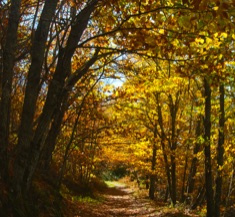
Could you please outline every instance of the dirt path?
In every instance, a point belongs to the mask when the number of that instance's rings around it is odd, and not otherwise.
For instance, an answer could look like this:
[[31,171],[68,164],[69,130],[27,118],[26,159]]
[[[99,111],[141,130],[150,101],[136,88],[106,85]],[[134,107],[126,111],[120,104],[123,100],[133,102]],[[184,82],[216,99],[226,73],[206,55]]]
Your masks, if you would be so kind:
[[155,206],[147,199],[142,199],[135,197],[133,189],[128,188],[123,185],[117,183],[115,187],[111,187],[104,192],[103,197],[103,201],[99,204],[90,204],[88,208],[86,203],[80,206],[80,210],[78,211],[78,215],[75,215],[75,217],[128,217],[132,217],[136,216],[141,217],[155,217],[160,216],[155,213],[156,209],[152,208]]
[[102,195],[103,199],[102,202],[96,204],[88,203],[83,203],[77,204],[77,209],[72,213],[77,213],[72,217],[136,217],[189,217],[189,215],[185,215],[181,213],[169,212],[165,213],[151,201],[149,199],[145,199],[141,197],[137,197],[134,190],[125,186],[121,184],[116,183],[114,187],[108,188]]
[[142,199],[138,198],[134,195],[134,191],[132,189],[121,186],[115,186],[117,187],[110,188],[107,192],[105,196],[105,201],[101,206],[103,211],[104,211],[103,215],[99,215],[102,216],[123,216],[121,217],[129,216],[127,217],[133,216],[146,217],[144,216],[152,217],[157,216],[155,212],[156,210],[148,199]]

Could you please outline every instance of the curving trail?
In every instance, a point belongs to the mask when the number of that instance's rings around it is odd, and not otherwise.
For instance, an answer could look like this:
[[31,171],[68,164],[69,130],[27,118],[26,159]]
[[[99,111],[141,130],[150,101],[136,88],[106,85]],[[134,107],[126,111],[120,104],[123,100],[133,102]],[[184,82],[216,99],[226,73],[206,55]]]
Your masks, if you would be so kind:
[[174,212],[164,212],[161,208],[156,206],[153,201],[135,196],[135,191],[132,189],[124,186],[124,185],[116,183],[115,186],[116,187],[108,188],[102,195],[104,199],[102,203],[96,204],[88,204],[84,203],[79,205],[75,213],[77,213],[71,217],[191,217],[197,215],[186,215],[182,213]]
[[104,212],[99,216],[116,216],[129,217],[133,216],[146,217],[151,217],[158,216],[156,213],[156,209],[155,209],[153,204],[148,199],[144,199],[136,198],[133,193],[135,193],[131,189],[123,187],[115,187],[111,189],[106,193],[105,197],[105,201],[103,205],[101,206]]

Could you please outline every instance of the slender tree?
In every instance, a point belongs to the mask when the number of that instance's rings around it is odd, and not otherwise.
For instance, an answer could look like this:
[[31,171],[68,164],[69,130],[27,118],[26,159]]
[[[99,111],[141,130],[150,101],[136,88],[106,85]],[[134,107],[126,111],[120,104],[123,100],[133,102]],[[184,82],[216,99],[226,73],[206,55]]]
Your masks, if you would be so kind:
[[224,153],[224,135],[225,115],[225,104],[224,100],[225,96],[225,91],[224,84],[221,84],[219,88],[220,98],[220,107],[219,126],[219,135],[217,149],[217,175],[216,179],[215,198],[215,217],[220,217],[220,206],[221,202],[222,186],[223,180],[222,173],[222,169],[224,161],[223,157]]
[[204,78],[204,87],[205,107],[204,127],[205,134],[204,132],[204,144],[205,164],[205,179],[206,191],[207,211],[207,217],[214,217],[215,213],[214,212],[214,202],[213,181],[212,171],[211,154],[211,140],[210,142],[211,136],[211,91],[210,82],[208,78]]

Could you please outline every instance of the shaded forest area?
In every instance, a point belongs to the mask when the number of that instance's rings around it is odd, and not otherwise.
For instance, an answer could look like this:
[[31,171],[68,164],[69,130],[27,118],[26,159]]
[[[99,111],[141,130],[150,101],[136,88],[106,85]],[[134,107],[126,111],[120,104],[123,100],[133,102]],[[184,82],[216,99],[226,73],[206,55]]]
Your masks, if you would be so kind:
[[[234,216],[235,210],[234,174],[235,164],[234,133],[235,113],[235,62],[234,57],[235,23],[235,0],[229,0],[118,0],[0,0],[0,189],[0,216],[18,217],[35,216],[38,210],[48,210],[47,216],[63,216],[62,202],[70,189],[81,195],[86,194],[91,195],[105,181],[127,176],[149,190],[149,199],[164,202],[174,207],[180,204],[189,210],[206,210],[206,217]],[[50,213],[51,207],[59,213]]]

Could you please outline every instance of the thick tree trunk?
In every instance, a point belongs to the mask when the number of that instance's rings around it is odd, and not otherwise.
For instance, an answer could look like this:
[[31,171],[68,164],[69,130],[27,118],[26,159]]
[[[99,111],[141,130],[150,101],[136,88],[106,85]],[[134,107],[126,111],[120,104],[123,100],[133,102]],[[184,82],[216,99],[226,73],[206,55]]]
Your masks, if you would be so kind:
[[222,168],[224,160],[223,158],[224,150],[224,134],[225,116],[224,101],[225,91],[224,86],[225,85],[221,84],[219,90],[220,88],[220,109],[219,128],[219,138],[217,148],[217,174],[216,181],[215,200],[215,217],[220,217],[220,208],[222,189]]
[[212,179],[213,181],[212,174],[211,155],[210,137],[211,135],[211,90],[210,85],[207,79],[204,80],[204,84],[205,108],[204,129],[205,130],[204,139],[205,143],[204,144],[205,164],[205,182],[206,190],[207,210],[207,217],[214,217],[215,213],[214,212],[214,205],[213,184]]
[[[48,169],[51,162],[52,157],[52,153],[54,150],[56,143],[56,139],[59,133],[64,115],[65,111],[67,110],[68,104],[69,91],[76,83],[84,75],[88,72],[89,69],[98,58],[98,54],[99,50],[97,50],[92,58],[88,61],[68,78],[64,89],[68,90],[67,91],[63,93],[62,97],[58,97],[58,101],[60,102],[61,100],[61,106],[57,106],[57,107],[54,112],[53,117],[52,125],[48,135],[47,136],[41,158],[41,166],[40,164],[41,169],[45,171]],[[78,113],[80,114],[86,98],[95,85],[97,84],[98,80],[100,80],[101,76],[100,77],[96,82],[95,82],[91,88],[84,97],[81,103],[80,108]]]
[[[73,25],[71,27],[71,31],[65,48],[60,48],[58,62],[53,78],[49,86],[46,101],[44,105],[43,111],[41,115],[31,143],[29,148],[27,145],[27,149],[21,154],[19,158],[21,161],[25,161],[24,157],[24,153],[28,159],[21,170],[20,177],[24,176],[23,177],[25,190],[28,190],[31,184],[32,178],[33,175],[39,160],[40,155],[43,148],[55,108],[61,104],[61,95],[63,95],[64,88],[65,82],[66,77],[70,75],[71,71],[71,59],[73,55],[77,45],[83,33],[87,26],[90,16],[94,9],[95,5],[98,2],[95,0],[90,2],[86,8],[85,8],[77,15]],[[50,1],[46,1],[45,6],[48,2]],[[48,22],[48,19],[45,20]]]
[[47,136],[40,160],[40,168],[44,173],[49,172],[49,170],[52,158],[52,154],[55,148],[56,144],[57,137],[60,131],[63,120],[64,114],[67,108],[67,99],[68,94],[67,93],[63,100],[61,107],[56,108],[53,118],[50,130]]
[[9,134],[10,119],[11,103],[12,82],[13,78],[13,70],[15,57],[15,53],[17,42],[17,37],[18,25],[20,17],[20,10],[21,0],[16,0],[11,2],[10,12],[6,37],[6,41],[3,52],[2,63],[3,68],[1,76],[1,83],[0,110],[0,163],[1,167],[0,172],[0,177],[6,178],[7,174],[8,160],[8,153],[7,153]]
[[[29,161],[25,175],[25,181],[28,189],[31,183],[32,177],[36,168],[41,154],[44,147],[48,131],[44,130],[49,128],[52,118],[56,108],[61,106],[62,100],[64,95],[68,94],[69,89],[65,83],[66,78],[64,72],[66,72],[66,68],[58,68],[58,74],[55,75],[49,88],[48,92],[47,97],[43,111],[40,117],[38,125],[35,131],[35,135],[31,144],[30,155]],[[75,78],[72,76],[75,79],[70,82],[76,81],[80,79],[80,75],[84,73],[85,74],[88,70],[98,58],[98,50],[94,55],[85,65],[85,67],[80,70],[81,74]]]
[[33,123],[37,100],[39,91],[40,83],[40,78],[42,66],[43,62],[49,28],[53,17],[54,16],[58,0],[47,0],[45,3],[38,26],[35,35],[31,51],[31,56],[32,60],[28,75],[28,79],[26,89],[24,102],[22,115],[20,129],[19,128],[18,144],[16,148],[16,156],[14,160],[14,173],[12,178],[13,186],[16,195],[21,195],[23,189],[26,183],[24,179],[25,171],[28,161],[27,161],[30,154],[30,145],[33,133]]

